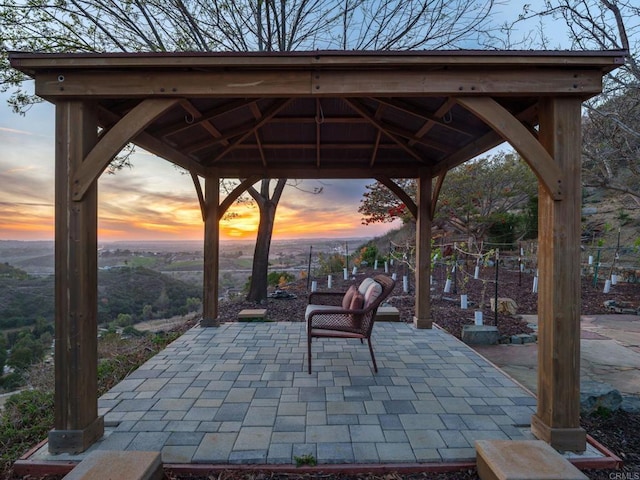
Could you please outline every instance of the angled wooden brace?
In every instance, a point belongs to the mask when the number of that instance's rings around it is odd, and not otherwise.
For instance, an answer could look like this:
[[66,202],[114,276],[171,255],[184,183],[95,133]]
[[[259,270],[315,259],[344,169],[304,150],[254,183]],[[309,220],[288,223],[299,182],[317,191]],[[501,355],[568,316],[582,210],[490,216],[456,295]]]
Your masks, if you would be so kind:
[[89,188],[107,167],[112,160],[125,145],[148,126],[153,121],[163,113],[182,100],[178,98],[168,99],[146,99],[141,102],[111,128],[101,136],[98,142],[85,158],[73,179],[73,201],[81,200]]
[[456,101],[466,109],[475,114],[491,127],[513,146],[518,153],[524,158],[536,175],[542,185],[552,198],[557,201],[563,199],[563,184],[564,174],[551,156],[538,140],[520,121],[490,97],[457,97]]

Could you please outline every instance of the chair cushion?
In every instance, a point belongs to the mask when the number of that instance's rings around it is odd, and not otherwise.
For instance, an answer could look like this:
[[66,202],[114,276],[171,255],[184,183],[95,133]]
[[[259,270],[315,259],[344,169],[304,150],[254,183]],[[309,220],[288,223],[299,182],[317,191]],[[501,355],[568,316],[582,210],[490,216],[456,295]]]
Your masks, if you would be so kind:
[[355,294],[358,291],[355,285],[351,285],[344,295],[342,302],[342,308],[345,309],[349,309],[351,304],[352,299]]
[[378,282],[373,281],[373,283],[368,287],[366,292],[364,295],[364,308],[366,308],[374,302],[381,294],[383,290],[382,286]]
[[312,311],[325,310],[335,310],[340,307],[333,305],[318,305],[310,304],[306,306],[305,315],[305,320],[308,321],[309,316]]
[[362,281],[358,287],[358,291],[364,296],[365,295],[368,288],[372,283],[377,283],[371,277],[367,277]]
[[360,310],[363,308],[364,302],[364,295],[360,294],[360,292],[356,291],[352,298],[351,303],[349,307],[350,310]]

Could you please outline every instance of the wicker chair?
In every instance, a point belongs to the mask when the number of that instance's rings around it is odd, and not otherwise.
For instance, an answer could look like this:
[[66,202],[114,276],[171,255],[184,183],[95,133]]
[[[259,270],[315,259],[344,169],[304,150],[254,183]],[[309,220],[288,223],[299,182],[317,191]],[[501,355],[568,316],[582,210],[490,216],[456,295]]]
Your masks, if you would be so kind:
[[347,293],[331,292],[314,292],[309,295],[309,302],[305,314],[307,334],[308,358],[308,371],[311,375],[312,364],[311,345],[313,337],[336,338],[357,338],[361,340],[367,339],[375,373],[378,371],[371,341],[371,335],[377,310],[379,306],[389,295],[395,287],[395,281],[386,275],[377,275],[373,279],[369,278],[365,279],[358,288],[351,287]]

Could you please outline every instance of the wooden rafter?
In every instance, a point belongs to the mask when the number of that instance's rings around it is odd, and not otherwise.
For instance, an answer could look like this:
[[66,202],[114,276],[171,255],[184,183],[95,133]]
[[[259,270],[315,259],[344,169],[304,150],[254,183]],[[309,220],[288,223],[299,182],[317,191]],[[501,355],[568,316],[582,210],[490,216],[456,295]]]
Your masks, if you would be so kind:
[[364,118],[368,120],[374,127],[383,133],[403,149],[407,153],[417,160],[424,163],[424,159],[415,150],[410,147],[401,139],[397,138],[397,136],[392,133],[388,132],[380,122],[373,117],[359,101],[355,99],[343,98],[343,101],[349,105],[352,109],[358,113]]
[[[198,124],[202,126],[213,138],[220,138],[222,135],[220,131],[208,120],[200,122],[199,120],[202,118],[202,114],[195,108],[191,102],[187,100],[183,100],[180,105],[186,110],[188,115],[191,115],[192,119],[192,123],[198,121]],[[229,142],[223,141],[223,145],[228,145]]]
[[[442,108],[448,106],[445,111],[449,109],[452,105],[446,100],[436,112],[431,114],[418,107],[398,98],[372,98],[372,100],[388,105],[402,112],[410,114],[425,121],[425,125],[434,124],[455,132],[468,136],[473,136],[473,135],[468,128],[463,128],[456,123],[443,121],[441,117],[443,116],[445,112],[441,112]],[[415,136],[419,136],[417,132]]]
[[216,156],[216,158],[210,163],[214,164],[237,147],[240,144],[250,135],[269,121],[269,120],[293,101],[290,97],[289,99],[282,99],[274,103],[259,120],[254,123],[249,131],[238,138],[222,152]]
[[369,165],[370,169],[374,166],[377,154],[380,148],[380,144],[382,136],[382,131],[377,129],[376,136],[372,150],[371,159]]
[[[434,118],[441,119],[450,112],[455,103],[449,98],[437,109],[433,116]],[[416,133],[416,137],[421,137],[427,134],[437,123],[431,119],[426,122],[423,125]],[[452,121],[446,122],[443,120],[441,123],[444,125],[450,124]]]
[[[256,129],[253,131],[256,143],[261,159],[263,167],[267,167],[267,162],[264,150],[262,147],[262,143],[259,131],[259,129]],[[262,116],[262,113],[259,108],[255,102],[251,104],[250,103],[249,107],[255,119],[259,121]]]
[[244,107],[251,103],[255,102],[254,98],[250,100],[242,99],[234,100],[207,111],[203,112],[198,112],[197,119],[195,115],[192,122],[180,121],[154,131],[152,133],[159,137],[163,137],[176,134],[188,129],[196,127],[202,124],[208,123],[220,115],[227,114]]

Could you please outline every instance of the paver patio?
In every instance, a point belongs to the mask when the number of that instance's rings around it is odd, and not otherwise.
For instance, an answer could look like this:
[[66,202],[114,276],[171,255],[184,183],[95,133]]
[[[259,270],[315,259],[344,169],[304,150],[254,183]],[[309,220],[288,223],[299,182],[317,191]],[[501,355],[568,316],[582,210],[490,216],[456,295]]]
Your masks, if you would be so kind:
[[[356,340],[324,339],[313,342],[314,370],[310,376],[306,371],[306,337],[303,323],[226,323],[217,328],[194,327],[100,398],[99,408],[106,421],[105,437],[88,450],[161,450],[164,464],[294,464],[296,456],[313,455],[319,464],[408,463],[461,461],[475,459],[474,441],[478,439],[532,439],[528,426],[536,405],[532,395],[464,344],[442,330],[416,330],[411,324],[376,322],[373,339],[379,372],[374,375],[367,346]],[[85,455],[50,455],[45,444],[33,457],[42,460],[80,460]]]

